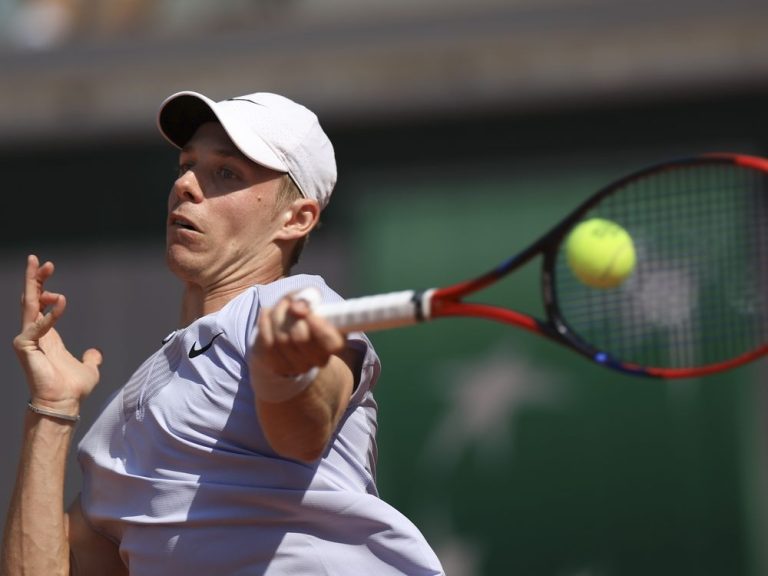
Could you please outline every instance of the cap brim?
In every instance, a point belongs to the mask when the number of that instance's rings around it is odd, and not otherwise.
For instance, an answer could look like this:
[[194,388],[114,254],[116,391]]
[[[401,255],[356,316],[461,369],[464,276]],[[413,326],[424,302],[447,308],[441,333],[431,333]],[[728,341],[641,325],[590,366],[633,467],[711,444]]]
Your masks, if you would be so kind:
[[169,96],[161,105],[157,119],[158,128],[166,140],[179,149],[184,147],[203,123],[211,121],[218,121],[234,144],[246,157],[263,166],[281,172],[288,172],[288,168],[284,161],[275,153],[257,133],[249,129],[247,123],[237,118],[237,111],[234,106],[225,107],[202,94],[191,91],[182,91]]
[[218,119],[215,113],[215,102],[202,94],[185,90],[172,95],[165,99],[161,105],[157,119],[157,125],[162,135],[172,144],[178,148],[185,146],[199,126],[205,122]]

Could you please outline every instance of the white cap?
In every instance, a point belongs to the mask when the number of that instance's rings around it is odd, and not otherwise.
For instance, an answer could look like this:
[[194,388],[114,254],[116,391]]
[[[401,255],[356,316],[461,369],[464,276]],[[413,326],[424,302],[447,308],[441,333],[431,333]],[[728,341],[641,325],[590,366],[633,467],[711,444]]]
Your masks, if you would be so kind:
[[327,205],[336,182],[337,171],[333,146],[321,127],[316,115],[305,107],[285,97],[271,93],[255,93],[217,102],[197,92],[183,91],[170,96],[161,104],[157,121],[161,133],[174,147],[183,148],[200,125],[207,121],[218,120],[234,144],[246,157],[263,166],[289,175],[305,197],[317,200],[322,208]]

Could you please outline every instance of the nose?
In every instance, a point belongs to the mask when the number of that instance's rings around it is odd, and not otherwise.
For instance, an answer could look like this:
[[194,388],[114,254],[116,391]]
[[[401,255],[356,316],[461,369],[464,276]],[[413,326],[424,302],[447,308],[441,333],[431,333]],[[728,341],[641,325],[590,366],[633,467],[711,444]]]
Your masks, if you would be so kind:
[[172,194],[180,200],[198,202],[202,200],[203,196],[202,190],[193,170],[187,170],[175,180],[172,190]]

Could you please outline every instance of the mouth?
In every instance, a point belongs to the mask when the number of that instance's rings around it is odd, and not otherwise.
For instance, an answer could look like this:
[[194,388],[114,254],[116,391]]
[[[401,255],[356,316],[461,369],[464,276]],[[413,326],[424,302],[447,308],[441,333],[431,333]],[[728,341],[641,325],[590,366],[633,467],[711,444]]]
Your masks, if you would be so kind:
[[176,214],[172,214],[169,218],[169,227],[179,229],[192,231],[199,232],[199,229],[189,220],[181,216]]

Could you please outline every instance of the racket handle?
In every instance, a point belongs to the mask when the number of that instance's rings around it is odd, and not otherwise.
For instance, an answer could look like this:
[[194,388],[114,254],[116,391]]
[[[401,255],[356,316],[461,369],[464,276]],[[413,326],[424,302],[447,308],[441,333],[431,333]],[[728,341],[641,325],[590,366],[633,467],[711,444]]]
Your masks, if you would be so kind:
[[325,318],[343,332],[364,331],[374,331],[411,325],[429,318],[429,303],[433,290],[422,292],[410,290],[356,298],[340,302],[324,303],[320,301],[319,293],[310,288],[295,294],[293,298],[306,300],[315,313]]

